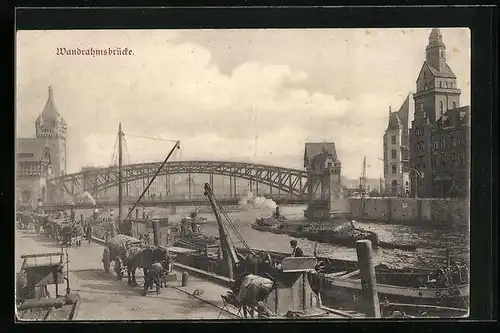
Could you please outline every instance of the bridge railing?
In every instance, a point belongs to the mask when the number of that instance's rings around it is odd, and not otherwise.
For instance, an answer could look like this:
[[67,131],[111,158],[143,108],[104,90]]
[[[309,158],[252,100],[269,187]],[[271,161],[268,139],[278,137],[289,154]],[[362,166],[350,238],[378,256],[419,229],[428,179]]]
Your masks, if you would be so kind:
[[[146,196],[140,201],[143,203],[178,202],[188,202],[190,201],[203,202],[207,201],[205,195],[190,195],[186,194],[184,195],[172,195],[165,198],[164,196]],[[73,205],[79,206],[83,205],[88,206],[92,206],[92,202],[81,202],[77,201],[73,202],[67,201],[56,201],[44,203],[44,206],[56,206],[61,205],[68,206]],[[290,198],[297,199],[297,196],[291,196],[288,194],[262,194],[257,197],[281,201],[285,201]],[[116,197],[101,197],[97,196],[95,200],[96,205],[116,204],[118,200]],[[238,201],[247,198],[247,196],[242,194],[242,195],[233,196],[229,195],[218,195],[217,199],[221,201]],[[136,196],[124,196],[124,205],[131,205],[136,202],[137,198]]]

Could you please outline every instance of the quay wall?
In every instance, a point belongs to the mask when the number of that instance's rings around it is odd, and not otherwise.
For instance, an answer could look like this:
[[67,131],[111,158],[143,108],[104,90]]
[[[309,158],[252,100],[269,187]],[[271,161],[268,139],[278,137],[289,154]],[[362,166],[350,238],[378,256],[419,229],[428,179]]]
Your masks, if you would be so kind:
[[444,224],[460,226],[468,226],[469,220],[469,201],[457,199],[445,199],[423,198],[416,199],[408,198],[349,198],[349,204],[350,218],[357,220],[365,220],[406,224]]

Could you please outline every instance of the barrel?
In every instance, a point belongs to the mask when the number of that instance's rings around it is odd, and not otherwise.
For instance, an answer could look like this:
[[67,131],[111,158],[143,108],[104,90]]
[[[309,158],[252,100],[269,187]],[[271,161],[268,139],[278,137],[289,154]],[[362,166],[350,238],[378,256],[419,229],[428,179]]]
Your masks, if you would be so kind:
[[182,275],[182,281],[181,283],[183,287],[186,287],[188,283],[188,280],[189,276],[187,272],[183,272]]

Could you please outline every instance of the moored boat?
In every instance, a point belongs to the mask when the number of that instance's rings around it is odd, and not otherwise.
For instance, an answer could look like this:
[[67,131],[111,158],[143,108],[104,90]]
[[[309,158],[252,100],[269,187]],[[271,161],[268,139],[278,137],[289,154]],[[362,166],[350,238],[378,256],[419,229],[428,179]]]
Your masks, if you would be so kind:
[[[431,283],[427,283],[423,286],[419,287],[401,286],[377,283],[377,290],[380,301],[386,301],[403,303],[432,305],[459,308],[467,308],[469,300],[469,284],[465,283],[442,285],[436,285]],[[339,276],[332,274],[326,274],[325,278],[326,282],[324,286],[323,295],[325,302],[333,302],[337,305],[341,304],[348,308],[355,307],[357,302],[360,300],[362,288],[360,279],[356,277],[357,274],[352,275],[346,274]]]
[[359,240],[367,239],[371,241],[374,248],[378,247],[379,244],[378,235],[374,232],[355,227],[353,222],[343,224],[339,226],[331,228],[325,227],[319,228],[316,226],[311,224],[298,226],[294,229],[286,225],[286,222],[277,217],[274,213],[272,217],[256,219],[251,225],[252,228],[259,231],[270,232],[277,234],[287,234],[293,237],[300,238],[304,238],[313,241],[348,247],[356,247],[356,242]]

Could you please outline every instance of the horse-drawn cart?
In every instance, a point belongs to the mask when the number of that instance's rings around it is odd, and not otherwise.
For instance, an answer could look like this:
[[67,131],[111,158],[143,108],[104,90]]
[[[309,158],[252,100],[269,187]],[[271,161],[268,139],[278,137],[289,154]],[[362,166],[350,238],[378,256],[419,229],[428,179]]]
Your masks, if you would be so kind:
[[120,281],[124,276],[125,272],[127,271],[128,253],[129,249],[133,247],[144,247],[144,243],[136,238],[126,235],[120,234],[112,238],[107,241],[105,249],[104,248],[102,259],[104,270],[107,273],[109,273],[111,269],[111,264],[113,264],[116,275]]
[[[18,318],[25,320],[72,320],[75,316],[80,303],[80,297],[76,294],[72,294],[70,291],[68,271],[64,272],[64,267],[69,261],[64,262],[64,255],[61,251],[56,253],[31,254],[21,256],[23,262],[20,270],[17,274],[16,285],[16,299]],[[59,295],[59,285],[66,281],[66,295]],[[55,291],[53,299],[47,287],[51,285],[55,285]]]

